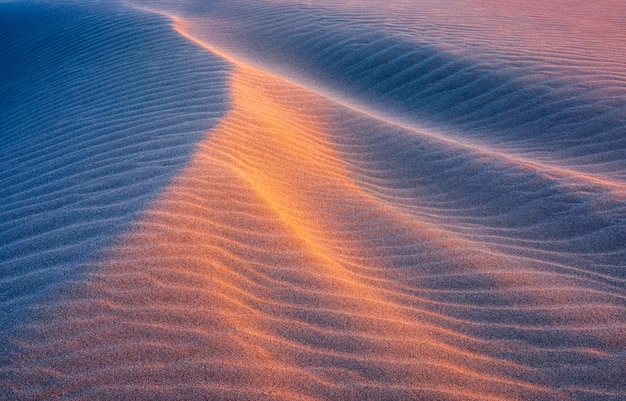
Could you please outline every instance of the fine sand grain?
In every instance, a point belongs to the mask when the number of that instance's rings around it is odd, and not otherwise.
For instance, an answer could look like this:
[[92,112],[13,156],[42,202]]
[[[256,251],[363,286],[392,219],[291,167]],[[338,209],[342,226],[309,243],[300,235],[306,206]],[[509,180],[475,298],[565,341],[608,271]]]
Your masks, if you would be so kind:
[[626,90],[624,5],[610,0],[589,4],[562,0],[552,3],[397,1],[195,1],[169,2],[140,0],[94,4],[9,2],[0,4],[0,235],[0,399],[33,400],[626,400]]

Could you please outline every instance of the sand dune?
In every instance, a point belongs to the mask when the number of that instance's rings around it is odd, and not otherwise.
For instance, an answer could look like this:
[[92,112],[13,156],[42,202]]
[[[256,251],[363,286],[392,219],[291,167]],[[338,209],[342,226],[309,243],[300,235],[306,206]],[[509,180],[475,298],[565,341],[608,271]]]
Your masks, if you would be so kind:
[[[566,23],[594,10],[577,41],[572,30],[555,43],[549,18],[530,7],[500,7],[485,1],[474,5],[402,2],[377,5],[370,2],[180,2],[138,1],[85,6],[8,3],[0,6],[1,30],[11,57],[0,57],[2,97],[0,203],[2,290],[0,398],[14,399],[557,400],[618,400],[626,398],[626,136],[626,74],[617,23],[606,12],[612,1],[554,16],[553,22]],[[615,45],[598,50],[592,33],[616,32]],[[507,42],[535,27],[518,47]],[[501,32],[515,17],[524,19],[507,34]],[[548,10],[569,10],[563,3]]]
[[0,57],[0,203],[0,260],[3,268],[0,283],[0,358],[5,369],[7,355],[19,326],[38,314],[38,308],[56,298],[59,288],[69,286],[88,271],[87,267],[159,193],[185,164],[206,130],[214,126],[227,107],[227,64],[193,45],[171,30],[169,20],[153,14],[141,13],[128,8],[101,6],[22,4],[9,2],[0,6],[2,53]]

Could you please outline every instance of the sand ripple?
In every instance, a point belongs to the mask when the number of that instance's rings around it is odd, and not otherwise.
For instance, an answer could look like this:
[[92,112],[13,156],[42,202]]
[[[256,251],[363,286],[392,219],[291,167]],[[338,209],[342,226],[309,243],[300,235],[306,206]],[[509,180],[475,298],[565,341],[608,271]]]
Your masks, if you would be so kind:
[[[453,37],[464,38],[433,5],[423,13],[438,15],[440,25],[420,42],[399,10],[414,10],[400,2],[390,9],[326,4],[326,8],[283,1],[251,4],[182,2],[175,6],[142,0],[141,8],[72,8],[67,17],[87,37],[75,46],[101,42],[107,50],[78,53],[106,59],[93,61],[95,79],[90,84],[73,82],[71,74],[52,71],[93,102],[61,103],[61,113],[37,110],[34,95],[22,92],[5,114],[14,122],[3,128],[2,257],[2,343],[6,353],[0,368],[1,397],[21,399],[73,399],[602,400],[626,399],[626,264],[625,72],[615,52],[584,56],[570,43],[553,52],[526,46],[512,52],[484,32],[473,43],[486,59],[458,52]],[[25,72],[3,59],[13,70],[0,83],[42,90],[36,59]],[[6,5],[0,10],[18,26],[53,10]],[[105,10],[109,19],[98,30],[82,20]],[[34,130],[38,120],[58,118],[53,130]],[[65,48],[62,33],[50,54]],[[145,71],[147,61],[167,63]],[[35,45],[14,40],[16,50]],[[141,55],[115,49],[135,46]],[[108,81],[127,82],[110,89]],[[381,16],[398,18],[395,25]]]

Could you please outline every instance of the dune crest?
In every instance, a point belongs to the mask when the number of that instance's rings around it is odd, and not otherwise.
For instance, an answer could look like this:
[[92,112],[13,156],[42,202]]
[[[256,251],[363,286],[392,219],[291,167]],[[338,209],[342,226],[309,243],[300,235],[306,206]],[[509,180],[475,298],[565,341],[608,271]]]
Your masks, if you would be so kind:
[[[610,102],[591,94],[586,80],[576,93],[578,72],[557,83],[539,73],[543,65],[530,63],[501,72],[455,52],[402,39],[373,12],[356,4],[325,2],[324,7],[292,1],[258,2],[238,11],[237,3],[184,1],[174,5],[137,0],[155,30],[169,18],[172,34],[189,46],[178,52],[178,42],[165,34],[149,48],[195,60],[205,80],[194,81],[195,72],[156,64],[163,77],[176,76],[189,97],[149,81],[164,97],[121,96],[122,110],[133,109],[132,104],[152,106],[138,121],[146,128],[135,136],[139,160],[156,147],[160,155],[182,148],[175,160],[159,158],[150,165],[166,177],[149,195],[139,193],[143,207],[116,215],[125,225],[93,246],[98,252],[73,265],[65,287],[30,303],[17,290],[1,306],[22,305],[15,314],[29,319],[2,328],[0,343],[7,351],[0,360],[0,396],[11,399],[424,400],[617,400],[626,398],[626,277],[625,172],[621,88]],[[122,140],[104,132],[98,141],[66,128],[60,145],[51,140],[54,156],[46,160],[34,134],[33,150],[44,163],[61,163],[65,142],[78,157],[82,146],[106,169],[115,169],[121,157],[113,150]],[[11,269],[0,278],[4,289],[56,264],[29,264],[32,238],[18,236],[0,248],[10,251]],[[30,219],[16,198],[30,192],[27,179],[5,204],[12,223]],[[129,168],[118,176],[123,193],[133,193],[137,171]],[[172,130],[176,133],[161,148],[144,139]],[[71,178],[58,173],[62,195],[73,188]],[[60,201],[53,194],[38,199],[35,184],[30,203]],[[94,221],[69,209],[66,214],[87,225]],[[55,253],[64,245],[61,239],[45,245]],[[55,239],[55,229],[43,227],[40,236]],[[411,2],[399,2],[392,13],[411,8]],[[442,35],[455,30],[442,21]],[[273,56],[284,69],[266,62]],[[106,68],[95,75],[106,82]],[[94,109],[94,126],[103,117]],[[267,55],[254,52],[265,44]],[[17,160],[28,164],[28,153]],[[166,109],[170,119],[158,119]]]
[[[575,286],[550,296],[553,287],[533,279],[526,266],[510,266],[505,273],[494,270],[494,264],[507,264],[505,256],[489,255],[450,231],[440,230],[363,191],[345,164],[346,153],[339,151],[333,135],[344,129],[332,103],[306,90],[255,69],[238,66],[231,78],[232,108],[218,128],[208,133],[187,167],[87,281],[79,296],[61,307],[63,317],[53,325],[67,341],[39,342],[30,351],[34,360],[54,362],[46,368],[56,373],[58,383],[35,396],[62,394],[101,397],[107,394],[142,397],[200,397],[207,394],[223,399],[255,399],[266,395],[278,399],[569,399],[567,392],[551,389],[549,361],[534,361],[541,353],[570,354],[570,358],[603,359],[600,354],[569,344],[568,335],[589,330],[582,317],[563,307],[580,300]],[[435,272],[419,265],[438,263],[439,280],[454,286],[449,274],[466,275],[484,274],[467,291],[514,292],[530,287],[528,307],[494,307],[484,300],[462,305],[464,291],[447,293],[428,288]],[[532,336],[536,330],[563,343],[552,351],[530,348],[518,354],[521,339],[488,338],[499,331]],[[516,324],[500,322],[497,317],[464,318],[446,314],[446,308],[506,312],[520,315]],[[559,316],[568,323],[551,327],[549,309],[560,304]],[[40,368],[19,373],[36,381]],[[547,322],[543,328],[532,324],[533,316]],[[398,257],[413,257],[412,264],[403,266]],[[611,309],[608,304],[595,309],[599,314]]]

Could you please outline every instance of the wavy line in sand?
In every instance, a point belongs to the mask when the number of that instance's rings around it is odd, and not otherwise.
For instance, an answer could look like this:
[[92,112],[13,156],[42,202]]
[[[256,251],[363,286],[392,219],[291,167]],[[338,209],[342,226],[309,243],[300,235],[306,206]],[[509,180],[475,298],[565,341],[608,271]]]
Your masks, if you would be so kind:
[[[68,299],[40,307],[40,319],[31,323],[31,337],[22,338],[22,352],[15,357],[11,390],[24,398],[131,398],[302,399],[576,399],[623,397],[623,368],[619,359],[624,346],[623,286],[601,289],[591,298],[588,285],[593,284],[574,255],[566,255],[573,268],[558,276],[542,262],[518,261],[515,246],[509,255],[463,233],[457,220],[448,219],[447,229],[433,224],[435,215],[420,217],[387,196],[397,184],[389,171],[374,172],[361,168],[370,157],[367,146],[355,145],[347,152],[342,136],[356,121],[395,140],[400,127],[372,121],[293,84],[231,59],[237,67],[231,79],[232,110],[198,147],[190,163],[107,258]],[[410,199],[416,207],[423,198],[414,195]],[[175,28],[187,36],[180,19]],[[496,174],[508,177],[506,168]]]
[[[559,278],[549,274],[551,282],[534,279],[532,274],[515,274],[528,266],[512,264],[504,255],[488,256],[462,235],[434,227],[363,190],[348,166],[350,156],[335,149],[342,122],[331,120],[338,106],[304,89],[239,62],[231,79],[232,111],[198,148],[191,162],[72,299],[48,307],[48,317],[32,327],[35,340],[24,344],[24,364],[17,374],[26,382],[42,383],[42,387],[14,388],[17,393],[34,398],[42,396],[76,398],[103,396],[256,399],[266,396],[281,399],[566,399],[580,391],[577,385],[584,376],[591,384],[584,394],[595,394],[602,384],[596,364],[617,368],[607,351],[612,339],[589,327],[589,321],[611,325],[610,306],[621,306],[605,296],[596,305],[582,305],[582,315],[564,308],[578,302],[583,287],[571,286],[571,292],[557,290]],[[457,319],[437,302],[448,300],[462,311]],[[555,358],[578,367],[553,374]],[[496,306],[508,305],[506,323],[499,326]],[[472,317],[471,307],[483,307],[495,316]],[[437,278],[445,291],[437,296],[427,281]],[[408,252],[414,260],[407,266],[393,264]],[[28,360],[47,361],[39,366],[29,366]],[[572,373],[570,392],[565,376]],[[519,292],[518,299],[510,299],[513,290]],[[516,305],[535,305],[526,311]],[[556,315],[545,311],[557,306]],[[473,298],[483,290],[486,297]],[[476,281],[467,279],[478,272]]]
[[[494,158],[503,162],[509,162],[528,170],[536,171],[548,178],[558,180],[561,184],[575,188],[581,184],[591,190],[598,189],[611,192],[619,200],[624,200],[626,195],[626,184],[620,179],[612,179],[608,176],[589,173],[571,168],[559,166],[555,160],[541,160],[514,150],[510,153],[506,153],[478,140],[466,140],[450,132],[440,133],[424,127],[415,128],[413,124],[400,121],[396,118],[387,116],[380,112],[357,103],[336,93],[334,94],[325,93],[325,96],[330,96],[332,100],[376,119],[381,120],[387,124],[411,131],[420,136],[425,136],[443,142],[448,145],[468,149],[476,153],[478,157]],[[238,59],[224,51],[201,40],[189,33],[187,24],[183,19],[169,15],[174,21],[174,29],[184,37],[215,54],[228,60],[236,65],[242,63]]]
[[166,18],[113,4],[65,2],[3,2],[0,6],[0,178],[0,399],[13,399],[6,377],[12,367],[9,355],[19,351],[26,325],[37,324],[39,312],[57,304],[66,290],[82,280],[100,254],[147,206],[182,168],[207,129],[212,128],[226,109],[227,62],[206,53],[172,31]]

